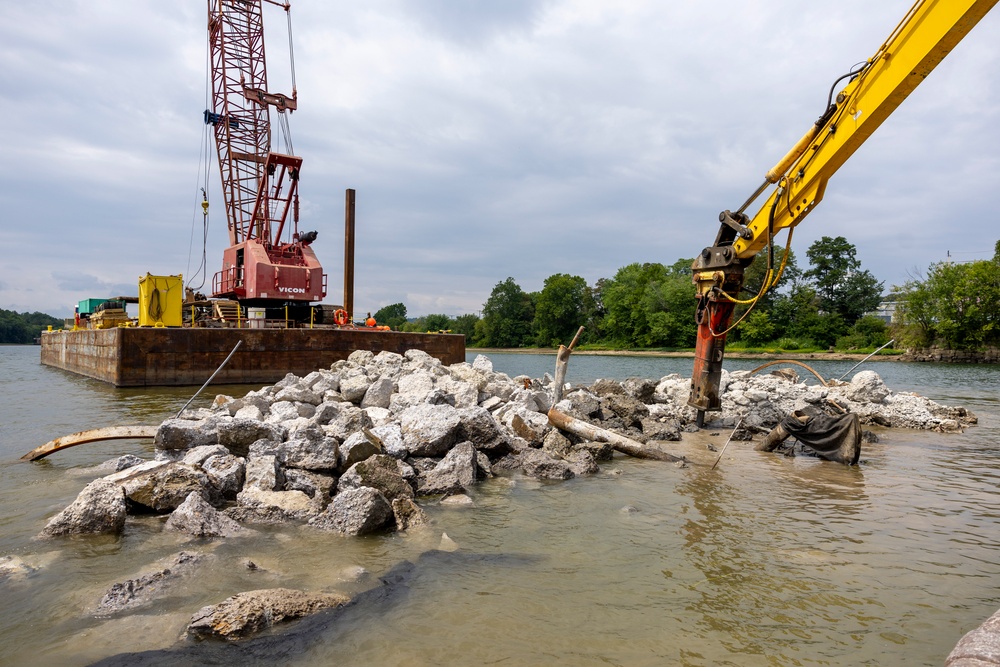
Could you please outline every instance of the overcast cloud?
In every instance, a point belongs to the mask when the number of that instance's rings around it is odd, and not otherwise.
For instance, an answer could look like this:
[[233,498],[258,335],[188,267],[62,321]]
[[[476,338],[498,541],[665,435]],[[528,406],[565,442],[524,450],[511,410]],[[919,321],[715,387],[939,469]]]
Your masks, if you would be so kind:
[[[718,211],[738,206],[821,112],[832,80],[872,54],[911,5],[909,0],[804,3],[785,0],[698,3],[592,0],[369,0],[363,3],[293,0],[292,15],[299,108],[290,118],[295,151],[303,157],[301,228],[321,233],[314,246],[330,278],[329,304],[341,302],[344,189],[357,189],[356,309],[363,312],[402,300],[411,314],[478,312],[495,284],[511,275],[527,291],[538,290],[551,273],[581,274],[590,284],[632,262],[671,262],[695,255],[715,238]],[[193,274],[201,258],[200,197],[206,90],[205,3],[201,0],[0,2],[0,108],[6,126],[0,163],[0,307],[68,316],[77,300],[135,290],[140,274]],[[824,201],[796,231],[798,256],[818,237],[842,235],[857,246],[862,265],[891,286],[951,254],[958,261],[990,258],[999,235],[991,213],[1000,181],[1000,9],[988,15],[831,181]],[[271,91],[291,93],[282,10],[265,7]],[[207,251],[209,282],[227,242],[216,166],[210,175],[211,221]]]

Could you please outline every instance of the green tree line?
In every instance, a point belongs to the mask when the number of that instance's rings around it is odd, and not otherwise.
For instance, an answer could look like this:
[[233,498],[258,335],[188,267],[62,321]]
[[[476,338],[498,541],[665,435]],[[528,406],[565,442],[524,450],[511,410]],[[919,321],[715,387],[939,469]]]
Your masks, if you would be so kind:
[[[464,334],[471,347],[553,347],[570,341],[580,325],[584,326],[583,344],[618,349],[688,349],[694,346],[696,333],[694,288],[691,281],[691,258],[681,258],[669,265],[658,263],[634,263],[621,268],[611,278],[601,278],[591,286],[580,276],[559,273],[546,278],[539,292],[526,292],[511,276],[496,284],[479,315],[464,315],[454,318],[439,314],[408,320],[403,303],[389,305],[374,314],[379,323],[410,331],[450,331]],[[777,246],[770,265],[783,268],[780,286],[762,295],[750,313],[746,304],[738,306],[734,320],[744,318],[728,339],[736,345],[756,346],[779,342],[789,348],[825,348],[842,343],[861,348],[889,340],[884,324],[877,318],[863,316],[880,304],[883,284],[859,265],[855,248],[842,237],[824,237],[808,248],[809,270],[800,270],[794,254]],[[767,274],[768,258],[765,250],[748,269],[741,300],[749,300],[758,294]]]
[[[883,300],[884,283],[860,265],[855,246],[842,237],[822,237],[806,249],[807,267],[800,267],[795,253],[776,245],[771,253],[765,248],[747,269],[739,300],[745,302],[736,306],[733,321],[738,323],[728,336],[730,348],[871,350],[895,339],[898,347],[924,347],[932,345],[955,349],[967,349],[1000,344],[1000,241],[994,259],[962,264],[943,263],[931,265],[925,278],[914,279],[890,290],[889,300],[896,301],[896,321],[891,325],[871,314]],[[569,342],[580,325],[585,327],[582,344],[615,349],[691,349],[696,337],[694,289],[691,280],[691,258],[681,258],[671,264],[635,263],[622,267],[611,278],[601,278],[591,286],[580,276],[559,273],[546,278],[540,291],[527,293],[511,276],[497,283],[479,314],[468,314],[453,318],[440,313],[408,320],[403,303],[389,305],[374,315],[379,322],[404,331],[448,331],[465,334],[469,347],[554,347]],[[776,286],[760,295],[770,268],[781,275]]]
[[948,349],[979,349],[989,346],[1000,346],[1000,241],[997,241],[993,259],[961,263],[942,262],[931,265],[924,278],[913,278],[895,290],[900,336],[906,345],[917,347],[939,346]]
[[62,327],[63,321],[40,312],[24,313],[0,309],[0,344],[32,344],[39,334],[50,325],[54,327]]

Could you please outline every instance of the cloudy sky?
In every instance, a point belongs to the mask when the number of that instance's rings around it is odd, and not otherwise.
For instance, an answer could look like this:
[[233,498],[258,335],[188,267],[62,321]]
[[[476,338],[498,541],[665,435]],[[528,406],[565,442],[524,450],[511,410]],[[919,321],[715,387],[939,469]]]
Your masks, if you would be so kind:
[[[295,151],[303,157],[301,228],[319,230],[316,251],[329,276],[331,304],[342,296],[344,190],[357,189],[356,308],[363,312],[402,300],[410,314],[478,312],[495,284],[511,276],[527,291],[539,290],[549,274],[580,274],[591,284],[632,262],[671,262],[695,255],[715,238],[718,211],[738,206],[822,111],[832,80],[872,54],[910,6],[910,0],[843,0],[833,3],[769,0],[694,2],[583,0],[293,0],[292,15],[299,108],[290,118]],[[135,292],[138,275],[195,274],[202,255],[200,207],[206,103],[205,0],[51,0],[43,3],[0,0],[0,108],[5,127],[0,147],[0,308],[68,316],[79,299]],[[1000,170],[1000,15],[990,13],[833,179],[824,201],[797,230],[794,246],[800,254],[818,237],[842,235],[857,246],[862,265],[891,286],[941,260],[988,259],[1000,234],[994,219]],[[271,91],[290,93],[286,23],[281,9],[265,9]],[[213,164],[207,259],[209,276],[219,269],[227,238],[216,168]]]

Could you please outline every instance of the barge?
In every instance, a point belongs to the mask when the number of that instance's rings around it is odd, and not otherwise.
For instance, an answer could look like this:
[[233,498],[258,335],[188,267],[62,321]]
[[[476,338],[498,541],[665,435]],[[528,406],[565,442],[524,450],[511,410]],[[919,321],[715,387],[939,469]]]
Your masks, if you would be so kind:
[[411,349],[422,350],[448,364],[465,362],[465,336],[458,334],[414,333],[361,328],[295,328],[291,329],[117,327],[106,329],[86,329],[43,332],[41,338],[41,364],[104,381],[118,387],[179,386],[203,384],[241,341],[240,347],[214,380],[214,384],[273,384],[289,373],[302,376],[346,358],[355,350],[386,351],[402,354]]

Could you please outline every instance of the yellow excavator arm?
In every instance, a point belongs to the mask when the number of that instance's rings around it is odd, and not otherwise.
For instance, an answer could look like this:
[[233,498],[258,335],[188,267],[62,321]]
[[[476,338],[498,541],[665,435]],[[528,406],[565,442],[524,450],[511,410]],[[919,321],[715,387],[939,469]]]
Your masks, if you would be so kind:
[[[721,409],[719,389],[726,334],[730,326],[735,300],[743,284],[743,271],[759,251],[768,246],[779,231],[796,227],[823,198],[828,180],[999,0],[917,0],[875,54],[861,65],[834,82],[826,110],[802,138],[766,175],[763,183],[737,211],[723,211],[719,218],[721,226],[713,246],[704,249],[692,266],[698,301],[698,338],[689,404],[699,410],[699,423],[703,423],[705,411]],[[770,193],[752,219],[744,212],[771,186]]]

